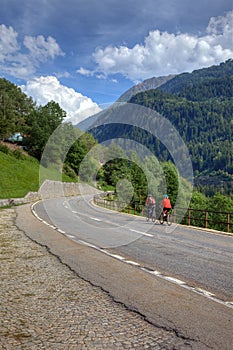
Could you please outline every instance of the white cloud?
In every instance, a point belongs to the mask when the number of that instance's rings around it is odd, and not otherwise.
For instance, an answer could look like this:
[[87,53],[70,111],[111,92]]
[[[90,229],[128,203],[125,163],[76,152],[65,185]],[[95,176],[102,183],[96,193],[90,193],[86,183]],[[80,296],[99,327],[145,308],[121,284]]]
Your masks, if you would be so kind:
[[90,77],[88,76],[93,76],[93,72],[89,70],[82,67],[80,67],[80,69],[76,71],[78,73],[85,76]]
[[66,121],[70,121],[74,125],[78,123],[87,117],[96,113],[101,110],[98,105],[89,98],[75,91],[74,89],[61,85],[57,78],[53,76],[48,76],[44,77],[41,77],[28,81],[26,85],[21,86],[22,91],[26,93],[27,95],[32,97],[34,101],[36,101],[38,105],[44,105],[52,100],[58,103],[62,109],[66,111],[67,115]]
[[21,46],[18,40],[18,33],[11,27],[7,27],[4,25],[0,25],[0,67],[1,71],[15,77],[19,78],[26,79],[34,74],[36,70],[40,63],[48,61],[49,59],[53,59],[57,56],[64,56],[64,54],[57,43],[55,39],[50,36],[47,39],[40,35],[36,37],[29,36],[25,36]]
[[8,55],[12,55],[11,54],[16,52],[20,49],[17,39],[18,34],[14,30],[12,27],[7,28],[5,25],[0,25],[0,62],[1,62],[7,59]]
[[29,36],[25,36],[24,41],[24,46],[29,50],[29,54],[30,56],[35,58],[36,60],[44,62],[45,61],[49,58],[53,59],[57,56],[61,55],[64,56],[64,54],[57,43],[56,43],[55,39],[50,36],[46,39],[41,35],[40,35],[36,37]]
[[227,13],[225,17],[214,17],[210,19],[205,35],[201,36],[197,36],[186,33],[173,34],[166,32],[162,32],[158,30],[150,31],[143,44],[138,44],[131,48],[124,46],[117,47],[109,46],[101,49],[99,48],[94,52],[93,57],[97,65],[95,72],[104,76],[116,74],[120,74],[134,81],[155,76],[179,73],[205,67],[222,62],[233,57],[233,28],[232,24],[233,20],[233,11]]

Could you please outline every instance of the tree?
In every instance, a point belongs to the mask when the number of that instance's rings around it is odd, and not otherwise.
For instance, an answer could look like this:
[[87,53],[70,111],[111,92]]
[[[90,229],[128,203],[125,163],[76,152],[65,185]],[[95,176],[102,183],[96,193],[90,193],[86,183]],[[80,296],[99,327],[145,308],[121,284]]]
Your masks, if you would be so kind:
[[32,99],[27,97],[21,90],[20,88],[5,79],[0,78],[0,139],[7,138],[11,135],[16,132],[22,132],[25,125],[25,121],[27,117],[35,108],[35,104]]
[[178,194],[179,186],[178,172],[174,164],[170,162],[166,162],[163,164],[163,168],[166,182],[166,186],[164,186],[164,188],[166,187],[167,189],[167,194],[168,194],[172,204],[174,206]]
[[49,138],[60,124],[61,124],[66,115],[66,111],[62,110],[58,103],[52,101],[44,106],[40,106],[32,111],[28,117],[27,117],[25,130],[28,136],[25,139],[24,144],[28,149],[31,155],[35,156],[39,161],[42,154],[45,146],[49,139]]
[[[66,162],[78,175],[79,171],[80,165],[81,164],[85,156],[96,146],[97,146],[97,142],[92,135],[88,133],[83,133],[82,135],[80,130],[76,129],[77,138],[76,139],[72,144],[66,157]],[[96,157],[92,153],[91,158],[94,160]]]

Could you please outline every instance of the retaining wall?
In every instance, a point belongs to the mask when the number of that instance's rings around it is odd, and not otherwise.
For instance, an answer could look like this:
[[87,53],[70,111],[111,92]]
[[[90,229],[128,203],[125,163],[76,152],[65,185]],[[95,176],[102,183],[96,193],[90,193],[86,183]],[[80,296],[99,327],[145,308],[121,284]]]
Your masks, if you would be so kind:
[[0,207],[5,206],[13,205],[31,203],[29,202],[34,202],[41,199],[46,199],[67,196],[67,197],[71,196],[75,196],[85,194],[95,194],[100,193],[100,191],[86,184],[76,183],[71,183],[56,181],[46,180],[41,186],[38,192],[29,192],[26,196],[22,198],[18,198],[0,199]]

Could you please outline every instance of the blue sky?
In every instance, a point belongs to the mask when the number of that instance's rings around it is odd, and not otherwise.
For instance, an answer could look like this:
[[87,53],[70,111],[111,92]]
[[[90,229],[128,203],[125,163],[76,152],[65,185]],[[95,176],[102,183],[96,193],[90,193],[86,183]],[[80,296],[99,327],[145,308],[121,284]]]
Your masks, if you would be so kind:
[[77,122],[108,104],[114,102],[119,96],[136,83],[152,77],[179,73],[217,64],[233,57],[233,0],[123,0],[38,0],[1,0],[0,21],[0,72],[1,76],[16,84],[39,104],[43,105],[52,99],[58,102],[73,122]]

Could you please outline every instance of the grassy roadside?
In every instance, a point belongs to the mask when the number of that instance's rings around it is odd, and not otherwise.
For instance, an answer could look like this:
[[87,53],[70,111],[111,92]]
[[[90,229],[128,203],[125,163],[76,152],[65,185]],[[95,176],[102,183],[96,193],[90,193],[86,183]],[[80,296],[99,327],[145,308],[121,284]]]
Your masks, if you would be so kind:
[[[19,151],[10,151],[4,152],[0,151],[0,199],[13,198],[19,198],[23,197],[30,191],[34,192],[39,190],[39,185],[40,163],[34,158],[28,156]],[[57,171],[53,170],[44,169],[43,176],[48,179],[55,180],[61,180],[61,175]],[[75,180],[63,174],[62,180],[66,182],[73,182]]]

